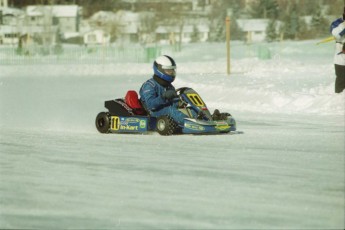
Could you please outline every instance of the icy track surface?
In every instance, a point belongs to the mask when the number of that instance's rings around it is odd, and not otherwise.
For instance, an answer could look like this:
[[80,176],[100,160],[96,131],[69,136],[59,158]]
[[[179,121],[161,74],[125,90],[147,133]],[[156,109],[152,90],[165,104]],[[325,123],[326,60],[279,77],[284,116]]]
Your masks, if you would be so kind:
[[188,86],[194,88],[203,98],[211,110],[218,108],[231,113],[237,121],[238,129],[244,134],[202,136],[184,135],[164,137],[157,134],[139,135],[103,135],[98,133],[94,126],[94,120],[98,112],[104,111],[103,104],[104,100],[123,97],[128,89],[139,90],[141,84],[151,76],[151,64],[122,63],[91,65],[78,64],[60,65],[44,65],[0,66],[0,228],[33,229],[272,229],[344,229],[344,94],[334,94],[333,45],[329,44],[317,48],[314,41],[277,44],[272,49],[272,59],[266,60],[236,55],[247,51],[233,47],[232,76],[225,75],[224,44],[202,44],[185,47],[183,53],[169,54],[175,57],[178,65],[178,77],[175,83],[176,87]]

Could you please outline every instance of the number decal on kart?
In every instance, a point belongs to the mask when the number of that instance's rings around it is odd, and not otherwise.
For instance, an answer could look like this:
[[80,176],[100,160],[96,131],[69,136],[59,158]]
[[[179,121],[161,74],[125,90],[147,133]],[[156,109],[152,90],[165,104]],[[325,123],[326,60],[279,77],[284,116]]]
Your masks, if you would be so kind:
[[115,116],[112,116],[111,119],[111,129],[114,130],[119,130],[120,125],[120,121],[119,117]]
[[188,97],[193,104],[199,107],[202,107],[206,105],[204,103],[198,94],[187,94]]

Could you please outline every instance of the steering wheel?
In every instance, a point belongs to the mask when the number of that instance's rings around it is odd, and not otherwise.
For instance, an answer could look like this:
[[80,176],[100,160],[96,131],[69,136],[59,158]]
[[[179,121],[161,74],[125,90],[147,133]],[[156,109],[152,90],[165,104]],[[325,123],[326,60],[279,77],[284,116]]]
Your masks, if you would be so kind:
[[176,89],[176,91],[178,95],[183,94],[186,89],[190,89],[187,87],[183,87]]
[[187,87],[183,87],[176,89],[176,92],[179,98],[179,106],[177,107],[181,108],[185,108],[188,104],[188,102],[186,102],[182,96],[182,95],[186,89],[190,89]]

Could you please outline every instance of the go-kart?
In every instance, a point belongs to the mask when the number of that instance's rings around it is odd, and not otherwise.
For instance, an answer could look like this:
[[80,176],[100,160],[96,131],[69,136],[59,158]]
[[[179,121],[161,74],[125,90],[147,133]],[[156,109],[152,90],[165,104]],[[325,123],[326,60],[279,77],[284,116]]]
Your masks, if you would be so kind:
[[124,98],[117,98],[119,99],[105,101],[105,107],[109,110],[106,112],[101,112],[97,115],[95,123],[97,130],[101,133],[145,133],[155,131],[162,135],[187,134],[215,134],[228,133],[232,131],[236,131],[236,123],[233,117],[228,113],[221,113],[217,110],[211,115],[206,105],[197,92],[191,88],[185,87],[176,90],[178,97],[176,99],[178,103],[178,109],[186,115],[183,126],[179,125],[169,116],[154,117],[149,115],[140,102],[137,92],[133,90],[129,90]]

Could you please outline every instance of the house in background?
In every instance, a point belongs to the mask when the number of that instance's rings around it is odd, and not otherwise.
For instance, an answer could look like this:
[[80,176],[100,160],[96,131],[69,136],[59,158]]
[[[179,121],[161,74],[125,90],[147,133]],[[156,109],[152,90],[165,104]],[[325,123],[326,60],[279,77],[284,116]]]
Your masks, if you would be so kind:
[[8,25],[0,25],[0,45],[2,44],[13,45],[18,44],[19,40],[19,32],[17,27],[16,26]]
[[136,43],[140,40],[139,35],[140,37],[139,31],[141,26],[140,13],[133,12],[129,11],[118,11],[116,14],[116,18],[118,30],[117,41],[118,41],[123,44],[130,43]]
[[87,46],[92,45],[108,45],[110,42],[110,34],[102,30],[95,30],[87,32],[86,32],[83,37],[84,44]]
[[269,21],[268,19],[238,19],[237,21],[238,25],[240,28],[245,34],[247,43],[256,42],[261,42],[265,40],[266,38],[266,29],[268,25]]
[[13,45],[18,43],[20,34],[21,26],[23,22],[24,18],[24,12],[18,9],[6,7],[0,7],[0,44],[6,44]]
[[151,32],[148,28],[152,22],[153,25],[154,15],[150,15],[146,12],[117,11],[113,20],[116,27],[117,40],[115,41],[122,43],[137,43],[139,42],[147,45],[152,43],[157,42],[161,44],[174,44],[180,40],[181,37],[181,43],[187,43],[192,41],[194,36],[196,36],[198,41],[207,41],[209,37],[209,33],[210,29],[207,22],[203,21],[200,25],[196,23],[201,21],[200,20],[195,22],[191,21],[186,22],[182,27],[162,24],[160,25],[155,25],[156,28],[153,28]]
[[[267,28],[271,20],[267,19],[238,19],[237,22],[238,25],[245,35],[247,44],[248,43],[255,42],[262,42],[266,40],[267,34]],[[279,28],[284,24],[280,21],[276,21],[276,28],[275,28],[277,33],[279,32]]]
[[[162,2],[153,0],[137,1],[129,0],[137,12],[122,10],[116,12],[108,11],[100,11],[96,13],[88,19],[81,19],[82,11],[78,5],[30,5],[25,8],[23,19],[21,24],[15,23],[18,28],[6,28],[6,31],[14,31],[21,34],[16,35],[28,38],[26,44],[37,42],[43,46],[54,45],[58,36],[65,42],[91,44],[102,44],[115,41],[120,44],[139,43],[145,45],[151,45],[155,43],[167,44],[166,43],[174,44],[178,42],[186,43],[197,40],[200,41],[207,41],[210,29],[208,23],[200,22],[200,15],[206,16],[204,10],[209,5],[209,1],[189,0],[182,2],[179,0],[170,0],[167,2]],[[146,10],[148,6],[175,8],[180,8],[189,15],[183,22],[183,26],[173,25],[171,22],[161,21],[157,23],[155,12],[149,12]],[[12,43],[18,43],[18,39],[13,39],[14,35],[6,35],[12,38]],[[198,18],[192,23],[191,18]],[[9,16],[6,20],[10,20]],[[18,18],[14,17],[15,21]]]
[[16,26],[21,23],[22,20],[23,22],[24,11],[23,11],[19,9],[8,7],[1,7],[0,5],[0,25],[11,25]]
[[122,44],[134,43],[138,42],[141,35],[139,30],[141,23],[140,17],[140,13],[137,13],[129,11],[122,11],[122,10],[115,13],[110,11],[100,11],[91,16],[90,18],[84,21],[81,31],[84,35],[84,41],[86,42],[91,41],[86,37],[94,37],[95,34],[99,41],[99,39],[103,41],[115,41]]
[[156,9],[164,9],[177,7],[179,9],[190,12],[209,10],[210,9],[210,5],[212,1],[218,1],[216,0],[167,0],[163,1],[155,0],[121,0],[120,2],[128,5],[127,9],[138,12],[148,11],[152,11]]
[[33,6],[28,6],[26,9],[26,26],[30,27],[31,26],[54,27],[58,29],[61,34],[68,33],[79,32],[81,17],[81,8],[76,5],[58,5],[44,6],[37,5]]

